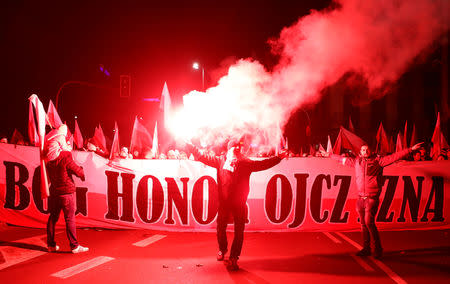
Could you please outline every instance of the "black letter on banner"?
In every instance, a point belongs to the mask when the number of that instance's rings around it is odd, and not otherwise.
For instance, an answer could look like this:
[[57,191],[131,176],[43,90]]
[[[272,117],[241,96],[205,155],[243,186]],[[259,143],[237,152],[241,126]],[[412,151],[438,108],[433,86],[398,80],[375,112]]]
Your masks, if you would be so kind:
[[111,171],[105,171],[107,178],[107,191],[108,211],[104,218],[108,219],[119,220],[118,209],[118,198],[121,197],[122,199],[122,217],[119,218],[123,221],[134,222],[133,213],[133,184],[132,182],[135,176],[135,174],[121,173],[122,181],[122,193],[118,193],[118,179],[119,173]]
[[[269,181],[267,185],[265,201],[265,210],[268,217],[271,222],[276,223],[281,223],[285,221],[289,214],[291,210],[293,197],[292,194],[292,189],[288,179],[284,175],[278,174],[272,177]],[[281,189],[280,216],[279,220],[276,217],[277,195],[277,181],[279,178],[281,181]]]
[[87,216],[87,194],[88,188],[84,187],[76,187],[76,205],[77,205],[75,214],[78,215],[79,213],[83,215],[83,216]]
[[388,182],[388,183],[383,201],[382,202],[377,216],[377,220],[375,221],[382,222],[392,222],[394,213],[392,212],[390,213],[388,218],[386,218],[391,204],[394,196],[398,181],[399,176],[382,176],[379,182],[382,188],[387,178]]
[[416,177],[418,183],[417,196],[415,190],[415,189],[410,176],[403,176],[404,186],[404,190],[402,204],[399,218],[396,220],[399,222],[405,222],[406,220],[405,218],[406,204],[409,203],[411,218],[413,222],[417,222],[419,207],[421,199],[422,187],[422,183],[425,177],[419,176]]
[[48,214],[48,207],[46,211],[45,209],[44,211],[43,200],[41,197],[41,190],[40,186],[41,180],[41,168],[40,166],[35,169],[33,176],[32,185],[32,191],[33,199],[37,209],[42,213],[44,214]]
[[[160,218],[162,214],[164,207],[164,192],[162,186],[160,182],[156,177],[149,175],[143,177],[138,184],[136,200],[137,198],[137,205],[138,213],[142,221],[149,223],[153,223],[157,222]],[[150,201],[148,197],[148,180],[152,178],[152,195],[151,202],[152,206],[151,211],[151,219],[148,219],[148,209]]]
[[311,209],[311,214],[314,220],[319,223],[324,223],[328,216],[328,210],[324,210],[323,213],[323,217],[321,218],[320,216],[321,212],[322,192],[322,188],[323,180],[327,181],[326,182],[327,188],[330,189],[331,187],[331,179],[330,175],[319,174],[316,178],[312,186],[311,193],[310,201]]
[[163,222],[166,224],[174,224],[175,222],[172,216],[173,211],[172,204],[175,204],[175,208],[177,209],[182,224],[187,225],[188,211],[187,183],[190,179],[185,177],[180,179],[183,185],[183,196],[181,196],[179,189],[176,182],[174,178],[165,178],[167,185],[167,191],[168,195],[167,199],[168,203],[167,216],[166,220]]
[[[211,223],[214,219],[218,211],[218,190],[216,181],[212,177],[208,176],[203,176],[196,181],[193,187],[191,205],[192,203],[192,211],[194,219],[200,224],[205,225]],[[203,194],[204,184],[205,181],[207,181],[208,187],[208,207],[206,208],[203,207],[204,198],[205,198]],[[206,209],[206,220],[203,220],[203,213]]]
[[[4,208],[7,208],[17,210],[23,210],[27,208],[30,203],[30,194],[28,188],[23,184],[29,179],[29,174],[27,168],[23,165],[19,163],[4,161],[4,164],[6,168],[6,192]],[[16,185],[19,192],[19,204],[15,207],[16,199],[15,201],[16,189]],[[19,169],[19,176],[17,182],[15,179],[15,168]]]
[[294,212],[295,212],[294,216],[294,221],[290,224],[287,226],[290,228],[295,228],[299,226],[303,223],[305,217],[306,207],[306,191],[307,179],[309,176],[309,174],[296,174],[294,175],[297,181],[296,200]]
[[341,218],[342,212],[345,205],[349,190],[351,182],[351,176],[344,176],[336,175],[335,178],[333,186],[336,186],[339,180],[341,180],[341,184],[340,188],[332,213],[330,220],[330,223],[346,223],[348,219],[349,213],[348,211],[345,212],[343,218]]
[[[444,181],[443,177],[439,176],[433,176],[432,179],[433,181],[432,186],[428,200],[426,206],[423,216],[421,219],[422,222],[427,222],[428,218],[427,217],[428,213],[433,212],[434,216],[431,221],[438,222],[443,222],[445,218],[443,218],[443,212],[444,190]],[[431,203],[434,195],[435,202],[435,208],[430,210]]]

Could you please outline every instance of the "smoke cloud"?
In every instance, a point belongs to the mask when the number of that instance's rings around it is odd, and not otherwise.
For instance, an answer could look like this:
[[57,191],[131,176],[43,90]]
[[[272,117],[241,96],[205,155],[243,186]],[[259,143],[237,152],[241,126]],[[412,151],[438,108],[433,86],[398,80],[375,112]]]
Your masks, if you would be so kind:
[[411,65],[416,57],[430,48],[435,40],[449,29],[449,0],[339,0],[334,2],[332,7],[322,11],[313,11],[308,15],[301,18],[293,25],[282,30],[278,38],[270,41],[274,53],[280,57],[279,63],[270,72],[260,63],[251,59],[242,59],[229,68],[228,74],[220,79],[217,86],[209,89],[204,94],[194,91],[184,96],[184,108],[178,112],[171,123],[174,133],[185,138],[198,137],[207,145],[217,144],[230,137],[237,137],[251,133],[253,138],[252,143],[274,147],[280,142],[280,127],[284,125],[292,111],[306,104],[314,103],[320,100],[322,89],[335,83],[347,73],[354,73],[363,78],[372,96],[380,95],[380,90],[394,83]]

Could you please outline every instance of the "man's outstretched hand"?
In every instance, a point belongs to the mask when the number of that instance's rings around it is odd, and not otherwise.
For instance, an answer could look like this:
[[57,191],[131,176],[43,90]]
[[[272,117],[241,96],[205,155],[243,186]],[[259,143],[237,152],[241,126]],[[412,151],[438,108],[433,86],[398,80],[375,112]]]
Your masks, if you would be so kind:
[[418,143],[412,146],[411,149],[414,151],[420,149],[418,148],[422,148],[421,147],[424,142],[419,142],[421,143]]

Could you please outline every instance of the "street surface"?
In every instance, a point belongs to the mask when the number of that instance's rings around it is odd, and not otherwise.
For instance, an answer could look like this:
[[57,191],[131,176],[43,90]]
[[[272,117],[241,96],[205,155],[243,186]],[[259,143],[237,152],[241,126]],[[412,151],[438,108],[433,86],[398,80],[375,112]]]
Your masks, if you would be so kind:
[[215,260],[217,247],[215,233],[171,232],[145,230],[110,230],[90,228],[77,230],[80,244],[90,247],[90,252],[74,255],[70,251],[64,230],[59,230],[56,239],[62,250],[57,253],[47,253],[46,248],[46,230],[12,226],[2,223],[0,227],[0,278],[2,283],[217,283],[402,283],[450,283],[450,245],[449,230],[381,232],[385,253],[381,260],[357,257],[353,254],[360,248],[361,240],[359,232],[344,232],[246,233],[239,271],[228,271],[223,263]]

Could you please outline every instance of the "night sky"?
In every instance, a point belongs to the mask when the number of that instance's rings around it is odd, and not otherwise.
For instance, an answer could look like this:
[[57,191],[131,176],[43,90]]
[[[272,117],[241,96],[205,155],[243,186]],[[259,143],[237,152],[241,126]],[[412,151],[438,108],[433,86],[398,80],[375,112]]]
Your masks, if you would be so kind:
[[[56,95],[61,85],[68,81],[80,81],[89,85],[69,85],[61,91],[57,108],[61,117],[73,131],[75,114],[85,138],[92,136],[96,125],[101,124],[106,135],[112,138],[114,120],[118,122],[122,142],[128,143],[135,115],[140,116],[151,133],[155,120],[160,118],[159,103],[143,101],[144,98],[159,98],[166,81],[174,104],[181,104],[181,96],[192,90],[201,88],[201,72],[192,69],[192,62],[197,61],[206,69],[205,84],[212,87],[224,73],[227,67],[238,59],[251,57],[260,61],[268,70],[276,64],[278,58],[271,54],[267,40],[278,36],[283,27],[291,25],[312,9],[320,10],[330,6],[330,1],[77,1],[8,1],[2,4],[1,36],[2,80],[0,135],[10,138],[15,128],[27,136],[28,98],[32,93],[38,94],[46,110],[50,99],[55,103]],[[437,44],[433,51],[417,59],[415,63],[401,78],[391,92],[394,96],[388,96],[364,106],[350,98],[347,93],[361,90],[349,89],[339,83],[324,90],[324,97],[319,104],[300,109],[293,114],[284,131],[292,144],[305,144],[304,129],[308,119],[312,122],[313,142],[326,143],[326,134],[336,135],[340,124],[347,126],[350,114],[360,136],[369,140],[375,136],[379,122],[384,121],[385,128],[391,135],[402,129],[406,120],[417,125],[419,139],[430,139],[436,119],[435,112],[440,110],[443,80],[442,71],[449,63],[443,61],[443,50],[448,48],[448,44]],[[119,77],[122,73],[132,76],[131,98],[119,98]],[[334,102],[328,98],[331,93],[343,96],[345,102],[337,117],[330,112]],[[360,122],[360,118],[369,115],[370,121]],[[111,75],[99,70],[102,65]]]

